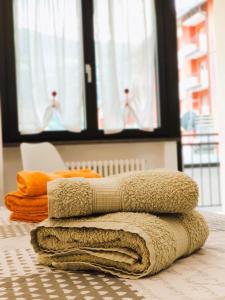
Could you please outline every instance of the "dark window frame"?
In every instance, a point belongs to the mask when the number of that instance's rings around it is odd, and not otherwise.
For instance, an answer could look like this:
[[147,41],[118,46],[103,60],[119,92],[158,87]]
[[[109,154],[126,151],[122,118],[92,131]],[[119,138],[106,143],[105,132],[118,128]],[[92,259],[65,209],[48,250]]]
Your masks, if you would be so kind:
[[[0,88],[2,101],[1,105],[3,130],[3,141],[5,145],[16,144],[22,142],[38,142],[42,141],[61,142],[102,141],[123,141],[136,140],[140,141],[149,140],[173,140],[180,141],[180,127],[179,112],[178,89],[177,55],[176,34],[176,16],[174,0],[155,0],[156,4],[157,26],[158,50],[160,108],[161,127],[156,129],[152,132],[146,132],[138,130],[128,130],[115,134],[105,135],[103,131],[97,128],[97,108],[96,81],[95,72],[93,72],[93,83],[85,83],[86,87],[86,95],[87,129],[79,133],[74,133],[66,131],[47,131],[39,134],[21,135],[18,130],[18,125],[16,91],[15,58],[14,50],[13,23],[12,0],[0,0]],[[93,36],[93,24],[92,20],[93,12],[93,0],[82,0],[83,27],[84,39],[84,52],[85,64],[91,64],[93,71],[95,66],[95,60]]]

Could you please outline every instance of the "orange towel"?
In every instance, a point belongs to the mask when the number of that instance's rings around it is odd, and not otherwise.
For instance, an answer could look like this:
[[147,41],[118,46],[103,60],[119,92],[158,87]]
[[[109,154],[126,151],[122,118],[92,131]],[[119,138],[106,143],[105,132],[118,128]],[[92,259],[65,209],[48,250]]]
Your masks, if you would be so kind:
[[48,211],[48,202],[47,195],[43,195],[35,197],[31,197],[25,196],[19,192],[10,192],[12,193],[8,193],[5,197],[5,204],[7,208],[11,211],[19,213],[45,213],[45,215]]
[[10,220],[14,221],[31,222],[35,223],[40,222],[44,220],[48,217],[48,214],[46,213],[37,214],[35,213],[33,214],[29,213],[25,214],[27,213],[12,212],[10,216]]
[[22,171],[17,173],[17,182],[18,190],[24,195],[29,196],[33,196],[46,195],[47,193],[47,182],[61,177],[67,178],[72,177],[96,178],[102,177],[100,175],[88,169],[83,169],[81,170],[73,170],[69,171],[69,170],[54,172],[56,173],[48,173],[36,171]]

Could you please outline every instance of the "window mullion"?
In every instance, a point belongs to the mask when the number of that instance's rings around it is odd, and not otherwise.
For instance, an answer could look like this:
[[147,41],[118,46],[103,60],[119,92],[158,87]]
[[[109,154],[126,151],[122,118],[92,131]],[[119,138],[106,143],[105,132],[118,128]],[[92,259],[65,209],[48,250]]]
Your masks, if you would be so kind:
[[86,105],[86,114],[87,130],[91,135],[95,133],[96,134],[98,130],[97,111],[97,106],[96,83],[95,60],[94,43],[94,39],[93,16],[93,0],[82,0],[82,7],[83,29],[83,43],[84,47],[85,81]]

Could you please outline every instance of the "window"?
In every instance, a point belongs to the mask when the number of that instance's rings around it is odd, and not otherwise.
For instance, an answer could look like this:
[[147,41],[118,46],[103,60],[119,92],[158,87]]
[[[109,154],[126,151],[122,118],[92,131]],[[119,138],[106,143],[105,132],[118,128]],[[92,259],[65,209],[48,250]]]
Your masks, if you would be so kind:
[[16,78],[17,84],[18,120],[18,129],[21,134],[31,134],[53,129],[65,129],[75,132],[79,132],[85,129],[85,105],[84,72],[83,45],[82,32],[81,0],[62,0],[58,1],[52,0],[13,0],[15,55]]
[[125,129],[134,128],[151,131],[158,127],[157,112],[159,108],[157,105],[158,101],[157,70],[158,66],[156,61],[157,47],[156,33],[155,10],[154,1],[144,0],[133,0],[129,2],[126,0],[118,0],[108,1],[94,0],[94,30],[96,61],[97,95],[98,111],[98,120],[99,128],[109,133],[121,131]]
[[173,1],[135,0],[130,1],[124,0],[39,0],[5,0],[0,2],[0,57],[3,130],[4,143],[27,141],[53,140],[81,140],[155,138],[179,138],[179,124],[176,61],[176,40],[175,11]]

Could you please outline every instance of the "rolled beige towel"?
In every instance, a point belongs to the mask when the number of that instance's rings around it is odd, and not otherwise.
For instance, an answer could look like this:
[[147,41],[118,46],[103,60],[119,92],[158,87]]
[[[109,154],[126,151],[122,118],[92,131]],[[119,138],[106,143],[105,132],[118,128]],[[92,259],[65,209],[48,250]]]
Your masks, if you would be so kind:
[[195,182],[188,176],[182,172],[157,169],[156,170],[142,171],[131,173],[127,173],[115,176],[97,179],[93,178],[81,178],[57,179],[48,183],[49,215],[50,218],[61,218],[79,216],[85,216],[94,214],[114,212],[138,212],[161,213],[183,213],[191,211],[197,205],[198,197],[198,188]]
[[50,219],[42,223],[31,232],[31,241],[34,249],[38,254],[39,263],[60,269],[67,270],[94,270],[109,273],[121,277],[135,279],[156,273],[168,267],[178,258],[189,255],[201,247],[207,238],[208,234],[208,227],[204,219],[198,212],[193,211],[187,214],[164,214],[157,216],[151,214],[126,212],[122,213],[113,213],[99,216],[84,218],[54,219]]

